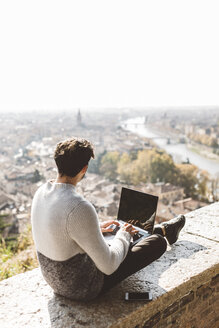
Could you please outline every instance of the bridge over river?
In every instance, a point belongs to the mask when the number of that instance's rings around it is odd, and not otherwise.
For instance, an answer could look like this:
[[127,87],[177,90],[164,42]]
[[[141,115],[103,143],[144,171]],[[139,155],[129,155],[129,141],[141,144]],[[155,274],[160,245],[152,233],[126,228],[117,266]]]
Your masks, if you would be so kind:
[[186,144],[181,143],[170,135],[164,136],[158,132],[153,131],[150,127],[149,123],[145,124],[145,117],[139,117],[130,119],[121,123],[122,128],[140,135],[150,139],[154,139],[154,141],[160,148],[165,149],[167,153],[171,154],[175,162],[188,162],[188,161],[203,170],[205,170],[210,173],[212,177],[216,177],[216,175],[219,175],[219,161],[215,160],[211,160],[203,156],[202,156],[188,148]]

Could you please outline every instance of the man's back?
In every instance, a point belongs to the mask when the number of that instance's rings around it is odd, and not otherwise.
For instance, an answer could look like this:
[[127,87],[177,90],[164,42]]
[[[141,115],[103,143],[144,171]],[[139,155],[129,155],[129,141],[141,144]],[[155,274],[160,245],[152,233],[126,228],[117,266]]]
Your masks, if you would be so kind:
[[37,250],[51,259],[58,261],[63,261],[76,254],[85,252],[74,242],[74,240],[69,237],[67,230],[67,220],[71,212],[82,202],[86,202],[84,198],[77,194],[74,186],[70,184],[56,183],[52,181],[49,181],[39,188],[34,197],[32,207],[32,215],[31,215],[33,231],[33,235]]

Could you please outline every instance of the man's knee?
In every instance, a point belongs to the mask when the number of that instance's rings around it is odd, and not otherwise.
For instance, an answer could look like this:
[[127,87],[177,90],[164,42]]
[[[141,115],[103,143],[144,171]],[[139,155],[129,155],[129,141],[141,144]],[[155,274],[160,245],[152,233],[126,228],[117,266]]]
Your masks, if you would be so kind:
[[154,236],[156,241],[157,247],[159,250],[162,256],[163,252],[164,254],[167,248],[167,243],[166,239],[162,236],[158,234],[154,234],[153,236]]

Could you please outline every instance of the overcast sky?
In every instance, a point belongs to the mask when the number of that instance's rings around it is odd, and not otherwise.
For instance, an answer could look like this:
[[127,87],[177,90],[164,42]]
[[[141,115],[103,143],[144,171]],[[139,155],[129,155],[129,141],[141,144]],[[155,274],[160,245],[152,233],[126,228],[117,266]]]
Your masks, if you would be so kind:
[[219,51],[218,42],[219,36],[218,1],[186,0],[153,0],[149,1],[93,0],[68,1],[30,0],[0,1],[0,110],[57,109],[81,107],[105,107],[150,106],[219,105]]

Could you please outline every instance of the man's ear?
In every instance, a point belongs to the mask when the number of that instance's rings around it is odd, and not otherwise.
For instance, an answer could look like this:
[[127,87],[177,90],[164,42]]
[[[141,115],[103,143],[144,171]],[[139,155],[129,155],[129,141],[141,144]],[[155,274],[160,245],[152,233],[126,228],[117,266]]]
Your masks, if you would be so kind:
[[87,169],[88,169],[88,165],[84,166],[82,170],[83,174],[86,173]]

